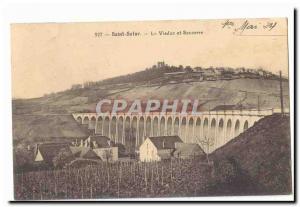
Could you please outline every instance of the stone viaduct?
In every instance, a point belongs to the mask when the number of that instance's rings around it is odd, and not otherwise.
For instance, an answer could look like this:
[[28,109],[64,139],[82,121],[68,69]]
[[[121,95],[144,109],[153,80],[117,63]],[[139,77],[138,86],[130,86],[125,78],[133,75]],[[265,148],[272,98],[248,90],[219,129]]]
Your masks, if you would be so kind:
[[209,111],[196,115],[189,113],[185,114],[179,113],[162,113],[158,112],[129,114],[125,113],[110,114],[108,113],[103,114],[91,113],[74,113],[73,116],[75,120],[82,124],[87,126],[90,130],[94,130],[95,134],[103,135],[109,137],[114,141],[125,145],[134,142],[136,148],[138,148],[145,138],[151,136],[156,136],[177,135],[185,142],[199,143],[199,141],[206,137],[210,139],[212,143],[209,151],[213,151],[215,149],[220,147],[252,126],[257,121],[265,116],[270,115],[276,112],[274,109],[268,109],[266,110],[241,110],[219,111]]

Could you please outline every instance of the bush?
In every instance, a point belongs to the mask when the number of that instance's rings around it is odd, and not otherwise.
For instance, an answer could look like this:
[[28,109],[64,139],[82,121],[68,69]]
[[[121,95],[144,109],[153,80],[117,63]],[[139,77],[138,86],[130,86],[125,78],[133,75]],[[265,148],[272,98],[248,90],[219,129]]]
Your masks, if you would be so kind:
[[53,166],[56,168],[62,168],[65,164],[70,162],[75,159],[75,158],[70,150],[67,150],[67,148],[62,148],[59,152],[53,159]]

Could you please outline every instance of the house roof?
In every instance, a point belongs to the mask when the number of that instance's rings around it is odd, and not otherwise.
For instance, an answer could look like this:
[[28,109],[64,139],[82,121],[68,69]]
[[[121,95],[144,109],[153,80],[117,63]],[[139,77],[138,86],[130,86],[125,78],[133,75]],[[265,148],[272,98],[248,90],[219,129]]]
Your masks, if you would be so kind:
[[90,148],[86,147],[85,147],[83,148],[82,149],[80,155],[81,158],[97,158],[99,159],[98,155]]
[[175,143],[178,142],[182,142],[182,140],[178,137],[180,136],[159,136],[157,137],[149,137],[150,140],[155,146],[158,150],[163,149],[175,149]]
[[197,144],[193,143],[177,143],[176,145],[176,149],[173,154],[175,156],[173,157],[184,156],[194,156],[205,155],[205,153],[201,147]]
[[[89,138],[90,138],[90,143],[93,143],[95,141],[97,143],[97,148],[105,148],[110,147],[110,141],[111,141],[108,137],[100,135],[91,135],[91,136],[85,139],[85,140]],[[96,146],[92,146],[95,147],[96,147]]]
[[159,157],[163,160],[166,159],[170,159],[172,156],[172,151],[173,153],[174,149],[160,149],[162,150],[158,150],[157,153]]
[[36,147],[38,147],[38,150],[41,154],[45,162],[51,163],[53,162],[53,158],[63,149],[72,153],[69,146],[69,143],[42,143],[44,144],[40,144]]
[[179,71],[177,72],[172,72],[164,73],[164,75],[174,75],[187,73],[184,71]]
[[99,158],[97,154],[89,147],[70,147],[70,149],[72,153],[75,157],[88,158]]
[[216,106],[216,107],[212,109],[212,111],[227,110],[234,110],[236,108],[235,105],[220,105]]
[[81,152],[83,147],[77,147],[71,146],[70,149],[73,155],[78,156],[79,156]]

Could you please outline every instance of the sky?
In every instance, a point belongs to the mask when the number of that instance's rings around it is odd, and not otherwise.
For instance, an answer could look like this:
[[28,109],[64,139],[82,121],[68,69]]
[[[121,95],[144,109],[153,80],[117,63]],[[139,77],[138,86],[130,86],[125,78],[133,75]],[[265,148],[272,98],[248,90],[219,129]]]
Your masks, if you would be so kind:
[[[174,65],[210,67],[232,67],[261,68],[278,74],[280,69],[286,77],[288,73],[287,23],[285,18],[275,19],[244,19],[222,20],[203,20],[126,22],[63,23],[11,24],[11,33],[12,75],[12,90],[13,98],[30,98],[39,97],[52,92],[56,92],[68,89],[72,84],[83,83],[87,81],[95,81],[139,71],[151,66],[162,60],[169,65]],[[117,33],[124,33],[141,33],[137,36],[111,36]],[[173,32],[173,35],[159,35],[159,31]],[[195,32],[197,34],[183,34],[184,31]]]

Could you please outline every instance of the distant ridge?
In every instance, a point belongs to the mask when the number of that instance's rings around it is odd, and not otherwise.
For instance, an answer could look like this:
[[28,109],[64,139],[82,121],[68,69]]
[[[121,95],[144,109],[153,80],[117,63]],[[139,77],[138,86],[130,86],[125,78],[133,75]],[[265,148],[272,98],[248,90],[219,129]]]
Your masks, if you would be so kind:
[[181,66],[183,65],[175,66],[171,66],[161,61],[151,67],[145,69],[138,72],[106,79],[104,80],[93,82],[87,82],[83,84],[76,84],[71,87],[71,89],[90,88],[114,84],[121,85],[119,84],[138,83],[147,83],[145,84],[154,83],[166,83],[172,81],[182,81],[186,80],[188,81],[211,80],[215,80],[219,79],[228,80],[239,78],[256,78],[275,79],[279,79],[278,75],[272,73],[268,71],[261,68],[256,68],[258,69],[239,67],[240,68],[222,67],[210,67],[206,68],[200,67]]

